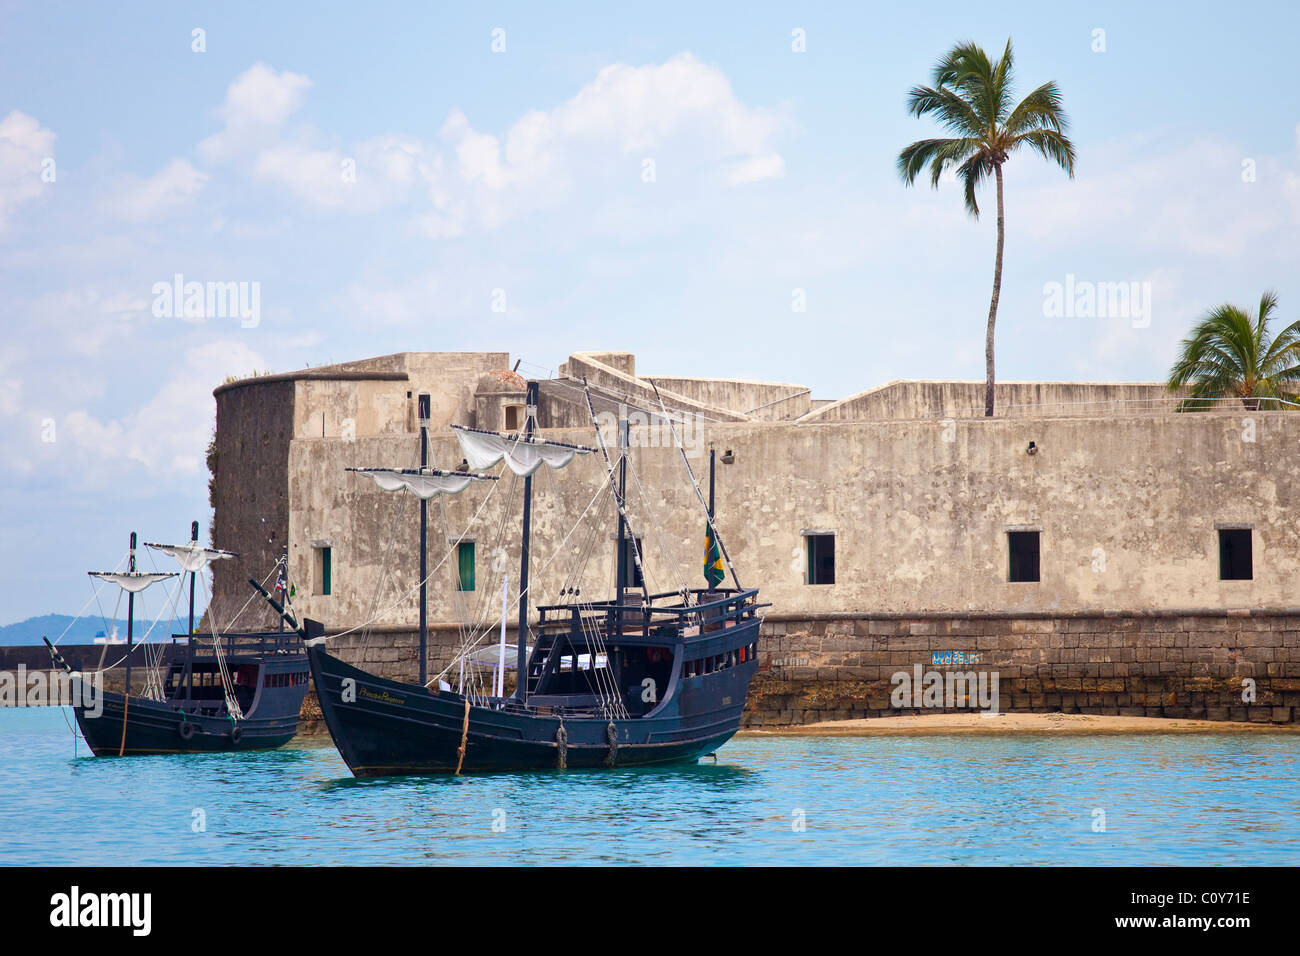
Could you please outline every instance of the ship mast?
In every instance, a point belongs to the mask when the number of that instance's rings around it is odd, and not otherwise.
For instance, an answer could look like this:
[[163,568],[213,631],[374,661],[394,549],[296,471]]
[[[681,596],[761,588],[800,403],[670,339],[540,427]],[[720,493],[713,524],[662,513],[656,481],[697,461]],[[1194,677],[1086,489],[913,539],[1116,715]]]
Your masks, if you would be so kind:
[[[191,570],[190,574],[189,591],[189,608],[187,637],[194,634],[194,613],[195,591],[195,581],[197,570]],[[191,543],[192,547],[197,548],[198,535],[198,521],[194,520],[191,526]]]
[[626,548],[627,522],[625,514],[627,457],[629,442],[629,423],[625,415],[620,418],[618,425],[618,445],[620,452],[618,498],[618,522],[616,568],[616,609],[615,632],[622,633],[622,609],[624,602],[628,573]]
[[[532,473],[524,478],[520,587],[517,644],[517,682],[514,696],[522,704],[527,702],[527,671],[528,597],[530,552],[532,486]],[[526,440],[531,439],[535,431],[538,400],[538,383],[530,379],[527,384],[524,435]]]
[[[131,655],[133,643],[133,623],[134,591],[128,589],[128,623],[125,677],[125,694],[128,698],[131,693]],[[136,554],[137,536],[135,531],[130,533],[128,570],[128,574],[134,574],[136,570]]]
[[[420,502],[419,576],[419,683],[423,688],[427,683],[427,499],[421,497]],[[418,406],[417,410],[420,435],[420,467],[422,471],[428,465],[428,427],[430,419],[430,394],[419,394],[418,399]]]

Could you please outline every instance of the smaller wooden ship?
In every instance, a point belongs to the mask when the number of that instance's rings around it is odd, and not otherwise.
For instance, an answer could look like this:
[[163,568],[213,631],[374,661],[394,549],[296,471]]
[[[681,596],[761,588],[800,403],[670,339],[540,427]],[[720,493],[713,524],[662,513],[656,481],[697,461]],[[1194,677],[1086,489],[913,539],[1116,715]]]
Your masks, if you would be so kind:
[[[237,557],[229,552],[201,547],[197,541],[198,525],[192,523],[190,542],[179,545],[146,543],[147,547],[176,559],[181,572],[145,572],[136,569],[136,533],[131,533],[125,571],[90,572],[91,576],[120,588],[127,597],[127,637],[122,657],[104,670],[122,670],[125,692],[100,691],[92,707],[83,702],[72,707],[81,732],[94,756],[126,756],[272,749],[286,744],[297,732],[300,711],[309,686],[309,665],[298,634],[291,630],[232,633],[194,633],[194,595],[196,578],[212,561]],[[161,642],[135,642],[135,596],[157,582],[177,577],[178,573],[189,575],[189,633]],[[44,638],[55,667],[73,672],[54,644]],[[145,691],[133,694],[133,670],[146,669]],[[287,594],[282,577],[279,590]]]

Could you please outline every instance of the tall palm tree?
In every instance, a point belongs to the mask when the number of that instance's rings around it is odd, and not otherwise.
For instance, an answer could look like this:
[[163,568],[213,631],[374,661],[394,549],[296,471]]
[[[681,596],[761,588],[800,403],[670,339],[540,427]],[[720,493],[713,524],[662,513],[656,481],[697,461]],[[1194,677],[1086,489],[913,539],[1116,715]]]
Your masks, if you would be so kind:
[[1239,398],[1248,410],[1283,407],[1278,399],[1295,402],[1300,391],[1300,321],[1291,324],[1273,338],[1268,326],[1276,311],[1277,295],[1268,290],[1262,295],[1256,315],[1231,304],[1218,305],[1203,316],[1180,346],[1179,356],[1171,370],[1167,386],[1172,390],[1185,389],[1190,397],[1179,405],[1179,411],[1203,410],[1223,404],[1199,399]]
[[909,93],[909,112],[919,118],[931,113],[953,137],[916,141],[901,151],[897,163],[900,175],[909,187],[928,164],[932,188],[937,188],[945,170],[954,167],[964,186],[966,210],[978,219],[977,187],[991,175],[995,180],[997,193],[997,242],[993,287],[987,327],[985,415],[994,415],[994,333],[1002,275],[1004,240],[1003,166],[1014,151],[1024,144],[1062,167],[1073,179],[1076,148],[1067,136],[1068,118],[1062,107],[1061,94],[1053,81],[1042,85],[1012,107],[1013,54],[1010,39],[1000,59],[992,62],[985,51],[971,42],[956,45],[934,67],[932,85],[914,87]]

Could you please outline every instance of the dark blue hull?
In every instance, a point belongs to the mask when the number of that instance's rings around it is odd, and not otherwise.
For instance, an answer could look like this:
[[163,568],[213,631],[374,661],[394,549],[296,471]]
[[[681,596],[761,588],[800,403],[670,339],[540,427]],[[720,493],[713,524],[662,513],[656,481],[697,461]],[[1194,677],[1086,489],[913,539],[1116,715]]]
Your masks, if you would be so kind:
[[[186,715],[169,703],[134,696],[127,705],[122,694],[103,692],[101,714],[93,718],[83,705],[73,708],[84,739],[95,756],[126,756],[158,754],[219,752],[273,749],[284,745],[296,734],[301,706],[307,687],[283,689],[298,700],[286,699],[276,709],[280,716],[233,721],[227,716]],[[124,716],[127,730],[123,736]]]
[[[193,635],[168,650],[168,664],[162,681],[163,699],[100,691],[96,707],[76,706],[74,712],[83,736],[95,756],[120,756],[260,750],[281,747],[297,733],[302,705],[309,687],[309,666],[297,633],[231,634],[220,639],[223,649],[222,661],[215,655],[212,635]],[[237,705],[237,719],[231,712],[226,692]]]
[[[312,676],[326,724],[348,767],[359,777],[395,775],[457,773],[470,773],[640,766],[694,760],[719,748],[738,731],[749,685],[758,663],[748,652],[743,663],[683,680],[679,658],[663,700],[645,715],[618,719],[547,712],[548,708],[524,709],[496,699],[468,698],[458,693],[434,691],[382,678],[349,665],[316,646],[308,646]],[[709,638],[722,655],[729,648],[753,647],[757,643],[758,622],[755,618]],[[464,741],[463,762],[458,753]]]

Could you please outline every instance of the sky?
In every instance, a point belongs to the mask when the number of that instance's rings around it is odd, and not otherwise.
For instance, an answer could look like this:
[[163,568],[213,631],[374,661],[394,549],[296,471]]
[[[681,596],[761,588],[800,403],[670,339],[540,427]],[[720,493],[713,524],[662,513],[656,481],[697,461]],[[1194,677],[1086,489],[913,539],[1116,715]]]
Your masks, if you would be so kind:
[[[980,4],[734,3],[574,4],[0,3],[0,624],[47,612],[76,613],[92,594],[85,571],[117,564],[133,529],[145,540],[187,538],[190,520],[210,523],[204,455],[216,412],[211,390],[226,378],[412,350],[505,350],[542,376],[577,350],[628,349],[643,373],[760,378],[808,385],[816,398],[840,398],[893,379],[981,379],[995,237],[993,194],[984,191],[978,221],[965,213],[958,184],[903,186],[894,167],[900,148],[939,129],[906,113],[907,93],[954,43],[971,39],[994,53],[1013,40],[1018,95],[1052,79],[1061,89],[1079,159],[1073,180],[1032,152],[1016,153],[1006,165],[1006,260],[998,322],[999,379],[1150,381],[1165,378],[1178,342],[1198,316],[1223,301],[1254,307],[1264,289],[1277,289],[1284,321],[1300,319],[1300,90],[1293,78],[1300,14],[1293,4]],[[1129,307],[1054,309],[1051,291],[1125,282]],[[169,301],[175,282],[236,283],[243,312]]]

